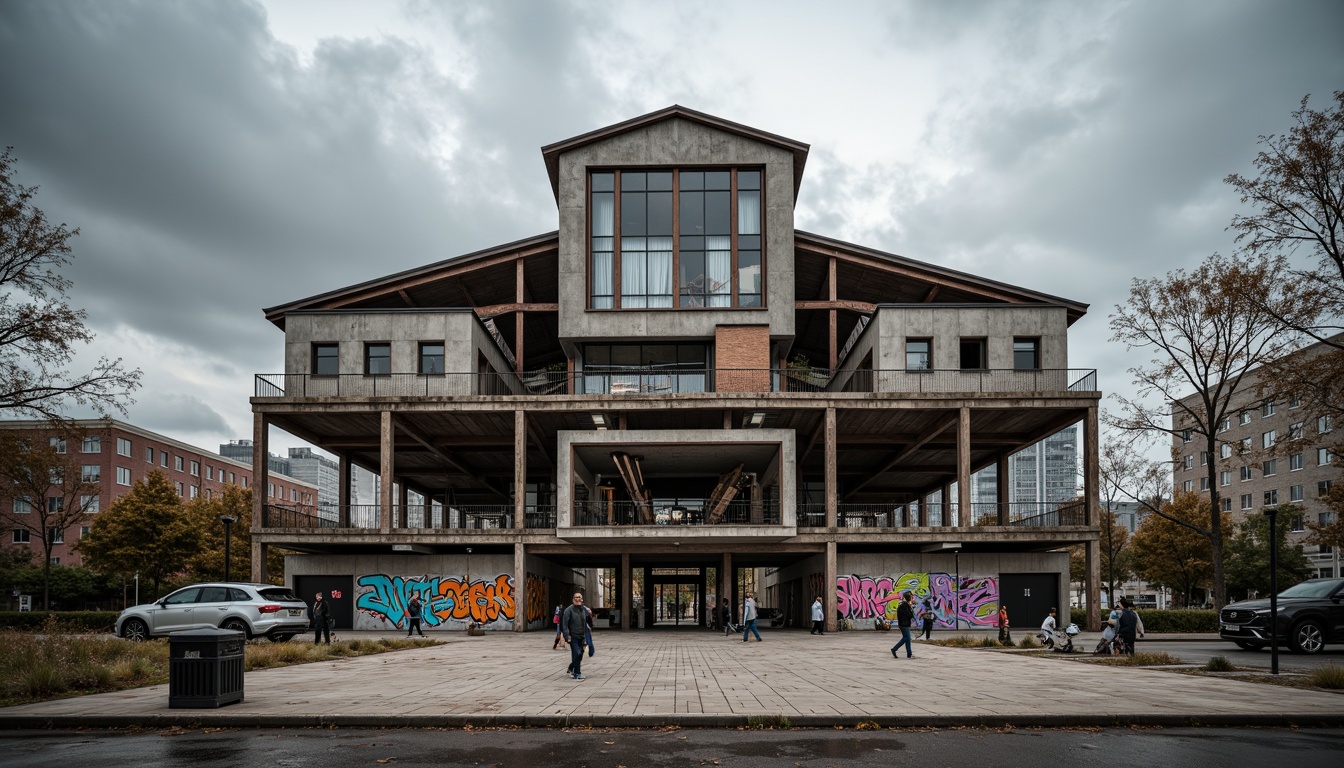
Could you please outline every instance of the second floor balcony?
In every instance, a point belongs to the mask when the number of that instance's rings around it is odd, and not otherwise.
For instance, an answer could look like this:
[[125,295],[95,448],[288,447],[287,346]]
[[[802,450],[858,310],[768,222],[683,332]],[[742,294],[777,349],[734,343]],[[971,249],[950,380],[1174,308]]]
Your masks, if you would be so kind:
[[1097,392],[1096,371],[1091,369],[971,370],[844,370],[836,372],[823,369],[730,369],[714,368],[682,369],[637,368],[616,370],[499,372],[423,374],[415,373],[318,375],[299,373],[255,375],[255,397],[313,399],[333,397],[366,398],[535,396],[539,397],[576,396],[689,395],[711,393],[784,393],[795,394],[845,392],[878,393],[933,393],[1018,394],[1061,392]]

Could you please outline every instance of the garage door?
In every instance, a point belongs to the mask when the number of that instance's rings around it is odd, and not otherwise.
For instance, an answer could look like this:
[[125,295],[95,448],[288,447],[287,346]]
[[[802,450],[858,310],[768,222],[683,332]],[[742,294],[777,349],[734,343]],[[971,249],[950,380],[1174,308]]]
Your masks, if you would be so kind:
[[[1019,632],[1015,640],[1020,640],[1021,632],[1039,629],[1051,607],[1059,607],[1059,575],[1055,573],[1024,573],[1008,574],[1000,574],[1000,601],[1008,610],[1010,626]],[[1068,623],[1068,615],[1066,611],[1059,621],[1065,627]]]

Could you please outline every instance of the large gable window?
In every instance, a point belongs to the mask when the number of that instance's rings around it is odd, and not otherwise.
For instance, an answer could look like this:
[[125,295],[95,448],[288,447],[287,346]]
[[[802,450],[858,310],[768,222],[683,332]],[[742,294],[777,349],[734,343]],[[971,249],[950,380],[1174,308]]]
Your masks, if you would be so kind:
[[762,172],[749,169],[675,169],[667,170],[593,172],[590,178],[590,307],[594,309],[705,308],[762,307]]

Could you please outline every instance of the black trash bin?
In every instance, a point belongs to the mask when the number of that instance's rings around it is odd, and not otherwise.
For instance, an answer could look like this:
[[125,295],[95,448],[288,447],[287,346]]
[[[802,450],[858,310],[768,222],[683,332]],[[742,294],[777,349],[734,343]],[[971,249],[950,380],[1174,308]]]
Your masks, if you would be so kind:
[[199,629],[176,632],[169,635],[170,650],[169,671],[169,708],[215,708],[244,700],[244,659],[245,633],[233,630]]

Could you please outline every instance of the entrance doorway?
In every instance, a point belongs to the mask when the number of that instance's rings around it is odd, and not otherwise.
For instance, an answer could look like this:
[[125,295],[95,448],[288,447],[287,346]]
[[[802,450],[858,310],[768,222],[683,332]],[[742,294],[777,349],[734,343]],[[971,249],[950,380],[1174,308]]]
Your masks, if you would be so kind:
[[[1054,573],[1005,573],[1000,575],[1000,601],[1008,610],[1010,626],[1016,628],[1021,627],[1031,630],[1040,626],[1048,614],[1049,608],[1059,606],[1059,575]],[[1068,615],[1066,610],[1059,622],[1061,626],[1068,626]]]
[[646,609],[652,613],[653,627],[706,627],[706,568],[654,568],[649,575]]

